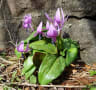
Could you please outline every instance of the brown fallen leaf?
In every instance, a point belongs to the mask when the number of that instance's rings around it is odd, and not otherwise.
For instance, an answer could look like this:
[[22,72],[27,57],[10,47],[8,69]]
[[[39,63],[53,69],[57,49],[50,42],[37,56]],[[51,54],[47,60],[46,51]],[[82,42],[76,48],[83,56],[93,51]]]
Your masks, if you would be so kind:
[[73,69],[72,72],[74,74],[78,71],[75,69]]
[[7,74],[6,73],[10,74],[12,71],[18,67],[18,64],[13,64],[9,66],[8,66],[4,72],[3,70],[3,74]]
[[23,90],[30,90],[30,87],[25,87],[25,89]]
[[39,90],[48,90],[48,88],[45,88],[41,86],[40,86],[36,89]]
[[84,66],[89,70],[90,68],[91,70],[91,66],[87,65]]
[[74,64],[73,64],[69,64],[73,67],[77,66]]
[[84,84],[85,85],[89,85],[90,83],[88,79],[84,77],[80,78],[77,78],[77,79],[79,82]]

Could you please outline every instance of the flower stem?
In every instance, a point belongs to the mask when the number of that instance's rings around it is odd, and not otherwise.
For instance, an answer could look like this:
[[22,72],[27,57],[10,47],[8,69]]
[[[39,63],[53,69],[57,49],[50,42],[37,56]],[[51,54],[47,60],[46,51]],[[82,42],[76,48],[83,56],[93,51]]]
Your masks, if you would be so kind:
[[41,34],[39,34],[39,40],[41,40]]
[[54,42],[52,38],[51,42],[54,46]]

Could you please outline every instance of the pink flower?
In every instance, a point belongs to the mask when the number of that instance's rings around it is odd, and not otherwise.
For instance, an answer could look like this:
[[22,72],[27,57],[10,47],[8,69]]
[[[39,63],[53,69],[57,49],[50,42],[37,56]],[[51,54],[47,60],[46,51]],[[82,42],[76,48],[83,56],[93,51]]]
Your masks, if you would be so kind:
[[32,31],[34,30],[31,24],[32,23],[32,19],[31,14],[27,14],[29,15],[24,16],[23,23],[23,27],[26,29],[30,29],[31,27]]
[[41,21],[37,28],[37,32],[38,34],[42,34],[42,25],[43,25],[42,21]]
[[62,29],[65,22],[66,20],[67,22],[68,16],[65,18],[63,11],[63,9],[62,8],[58,8],[54,17],[54,19],[50,18],[48,14],[46,12],[45,14],[46,18],[52,23],[53,23],[53,25],[58,29],[56,30],[61,30]]
[[51,19],[47,13],[45,13],[46,18],[51,22],[53,22],[52,17]]
[[46,23],[46,29],[48,30],[50,25],[48,20]]
[[50,24],[50,25],[49,29],[47,33],[47,37],[51,38],[55,43],[56,41],[56,37],[58,36],[58,32],[57,29],[52,25],[54,24]]
[[24,23],[27,24],[31,24],[32,23],[32,19],[31,14],[27,14],[29,15],[24,16]]
[[28,43],[25,50],[24,47],[24,41],[20,41],[22,42],[17,46],[17,42],[16,44],[16,48],[18,52],[27,52],[31,49],[29,49],[29,45]]
[[59,7],[56,12],[56,13],[55,17],[54,17],[57,23],[60,24],[61,22],[60,10]]
[[39,35],[39,41],[43,35],[44,37],[45,35],[43,31],[42,33],[43,28],[42,30],[43,22],[41,21],[37,28],[37,32],[33,35],[35,36]]

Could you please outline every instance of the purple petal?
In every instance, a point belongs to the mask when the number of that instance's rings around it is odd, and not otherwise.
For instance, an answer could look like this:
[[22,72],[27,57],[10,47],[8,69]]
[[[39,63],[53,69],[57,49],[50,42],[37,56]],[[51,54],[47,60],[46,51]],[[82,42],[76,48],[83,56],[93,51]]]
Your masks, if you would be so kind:
[[24,49],[24,41],[20,41],[22,42],[17,46],[17,41],[16,44],[16,48],[18,52],[27,52],[31,49],[29,49],[29,44],[28,42],[25,50]]
[[34,29],[32,25],[30,23],[29,26],[31,29],[33,33]]
[[24,19],[23,23],[24,21],[24,24],[28,24],[29,23],[28,19]]
[[61,24],[60,28],[62,29],[64,25],[64,24],[68,19],[68,15],[64,20],[64,22],[61,22]]
[[51,37],[49,38],[53,37],[57,37],[58,36],[58,32],[55,27],[51,24],[47,33],[48,37]]
[[63,24],[64,22],[64,16],[65,18],[64,13],[62,7],[61,9],[62,21],[61,23]]
[[37,33],[41,34],[42,32],[42,23],[43,25],[42,20],[37,28]]
[[47,13],[45,13],[46,18],[51,22],[53,22],[53,20],[51,19]]
[[23,26],[26,30],[28,28],[28,24],[24,24],[23,22]]
[[35,38],[38,34],[37,31],[34,35]]
[[17,51],[20,52],[24,52],[24,41],[20,41],[22,42],[17,46],[16,47]]
[[24,52],[28,52],[30,50],[29,45],[29,44],[28,42],[26,48]]
[[48,21],[46,23],[46,29],[48,30],[50,25]]
[[55,18],[58,23],[62,22],[61,21],[60,13],[60,9],[58,8],[56,12]]
[[23,22],[27,24],[28,24],[32,23],[32,19],[31,14],[27,14],[29,15],[24,16]]
[[57,27],[58,27],[58,22],[57,24],[56,20],[54,20],[54,26]]

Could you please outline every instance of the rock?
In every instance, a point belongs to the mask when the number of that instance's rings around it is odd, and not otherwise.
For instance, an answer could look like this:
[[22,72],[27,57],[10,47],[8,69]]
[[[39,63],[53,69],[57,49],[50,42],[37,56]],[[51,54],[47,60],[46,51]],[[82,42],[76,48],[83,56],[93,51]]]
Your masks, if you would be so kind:
[[65,24],[64,29],[65,32],[69,33],[70,37],[74,40],[79,41],[80,45],[80,51],[81,49],[80,54],[81,59],[87,63],[96,63],[96,21],[94,21],[87,19],[83,19],[79,20],[75,19],[69,19],[67,23]]
[[94,16],[96,13],[96,0],[90,0],[92,1],[86,0],[73,0],[75,1],[71,0],[53,0],[55,1],[51,0],[38,0],[40,1],[36,0],[25,0],[27,1],[23,0],[7,0],[8,2],[8,4],[12,13],[13,16],[20,16],[20,15],[25,13],[27,12],[31,12],[38,11],[39,13],[39,10],[42,14],[42,11],[47,11],[51,13],[55,12],[53,11],[55,10],[59,7],[62,7],[67,14],[69,15],[81,17],[86,16]]
[[[10,31],[12,37],[15,43],[17,40],[20,41],[28,37],[30,35],[25,33],[27,32],[22,28],[22,19],[25,14],[30,13],[32,14],[33,26],[37,26],[42,19],[44,19],[43,20],[45,24],[45,18],[44,13],[47,12],[50,16],[54,16],[55,12],[58,7],[62,7],[66,15],[67,13],[70,17],[71,16],[70,18],[64,27],[64,30],[69,33],[69,34],[71,38],[80,42],[80,49],[83,51],[80,51],[80,53],[81,59],[87,63],[94,63],[96,59],[96,54],[95,56],[96,50],[96,28],[96,22],[91,20],[92,17],[94,20],[95,17],[92,16],[95,16],[96,14],[96,0],[73,0],[75,1],[71,0],[3,0],[2,9],[0,15],[0,19],[2,19],[4,19],[4,14],[6,19],[6,24],[7,25],[3,24],[2,20],[0,22],[0,33],[3,33],[1,34],[0,35],[0,42],[2,42],[6,39],[9,39],[5,37],[8,36],[8,31],[6,34],[6,27],[5,29],[1,27],[5,27],[7,26]],[[2,48],[6,44],[2,43]],[[80,17],[81,19],[75,19],[75,17],[79,18]],[[87,18],[86,20],[84,17],[88,17]],[[73,16],[73,18],[71,17]]]

